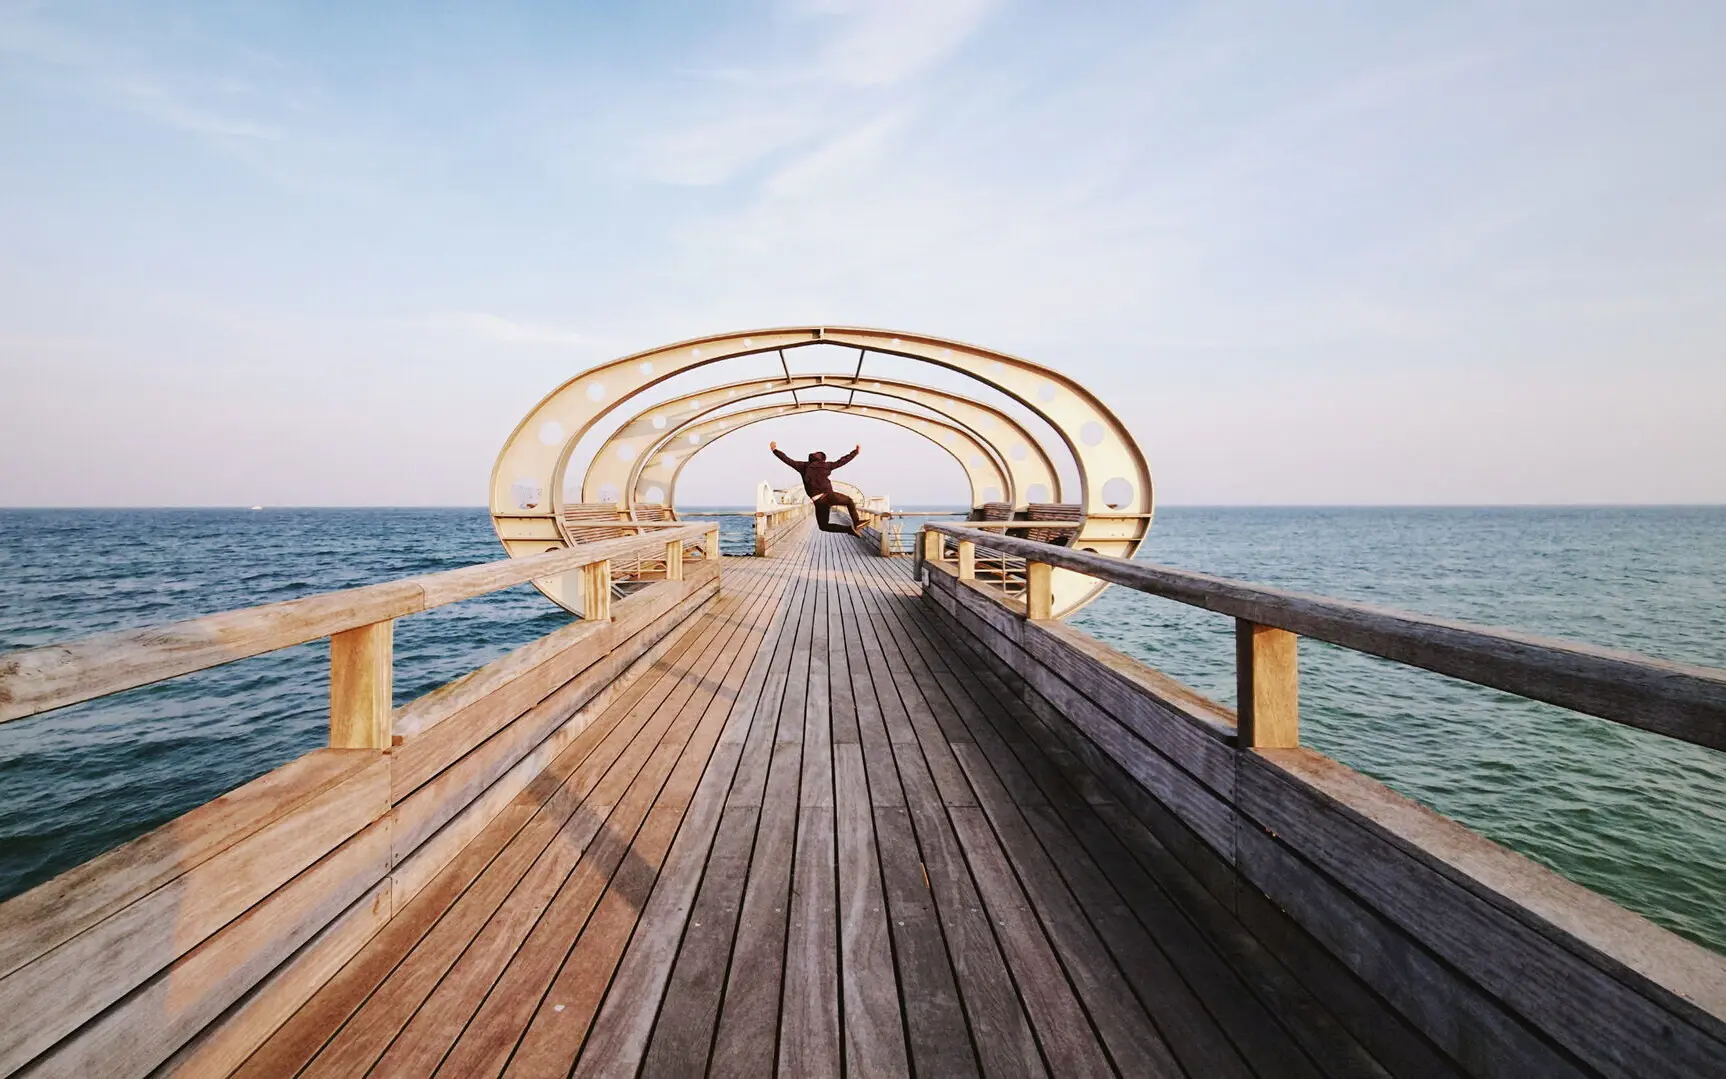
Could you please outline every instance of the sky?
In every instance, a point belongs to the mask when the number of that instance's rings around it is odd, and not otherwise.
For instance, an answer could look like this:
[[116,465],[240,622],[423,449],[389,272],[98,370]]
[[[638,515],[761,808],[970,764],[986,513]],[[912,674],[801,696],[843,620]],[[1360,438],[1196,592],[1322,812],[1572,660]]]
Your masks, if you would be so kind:
[[[657,4],[0,4],[0,505],[480,505],[502,441],[542,394],[593,363],[698,334],[799,323],[881,326],[966,340],[1046,363],[1093,388],[1138,437],[1163,504],[1718,503],[1726,496],[1726,3],[1084,3],[899,0]],[[960,470],[884,424],[803,417],[759,425],[713,445],[684,474],[683,503],[738,503],[778,467],[764,456],[768,437],[799,450],[866,444],[853,477],[907,505],[959,499]]]

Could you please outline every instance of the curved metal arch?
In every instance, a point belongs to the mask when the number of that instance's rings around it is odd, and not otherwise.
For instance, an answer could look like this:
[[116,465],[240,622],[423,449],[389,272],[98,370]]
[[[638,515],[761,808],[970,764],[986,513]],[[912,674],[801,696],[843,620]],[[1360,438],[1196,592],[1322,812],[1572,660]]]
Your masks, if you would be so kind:
[[[618,428],[592,459],[582,487],[584,501],[602,500],[599,493],[606,486],[616,487],[627,500],[638,487],[635,478],[648,454],[638,453],[625,478],[621,462],[633,445],[651,449],[656,439],[662,441],[673,422],[682,425],[749,398],[816,388],[837,388],[916,403],[959,424],[984,446],[983,457],[993,456],[1011,481],[1000,487],[1003,497],[1012,502],[1015,489],[1021,493],[1040,484],[1050,491],[1059,491],[1058,475],[1045,451],[1014,418],[979,401],[897,380],[869,380],[866,386],[848,376],[819,375],[758,379],[718,386],[666,402],[645,411]],[[1021,460],[1010,459],[980,428],[1003,425],[1033,450]],[[667,428],[654,426],[662,420]]]
[[[712,417],[685,425],[662,442],[662,448],[642,458],[648,464],[633,477],[637,494],[655,485],[662,490],[667,505],[674,505],[677,480],[685,466],[704,449],[738,429],[768,420],[821,411],[853,413],[903,428],[928,439],[956,460],[972,485],[974,502],[979,494],[978,480],[1000,486],[1008,480],[998,463],[990,462],[978,440],[960,425],[906,411],[880,406],[846,406],[832,402],[812,402],[779,406],[771,405]],[[967,456],[982,455],[989,470],[978,476],[966,463]],[[697,436],[695,442],[687,442],[689,434]]]
[[[517,426],[500,453],[492,475],[490,503],[499,538],[511,554],[535,553],[559,539],[556,516],[570,453],[593,424],[621,402],[674,375],[730,358],[825,343],[898,356],[965,374],[1013,398],[1052,426],[1073,455],[1079,472],[1083,526],[1072,541],[1076,547],[1130,558],[1145,537],[1154,500],[1150,471],[1131,436],[1113,413],[1085,388],[1055,370],[1012,355],[930,336],[869,329],[810,326],[713,335],[652,349],[600,365],[569,380],[545,397]],[[1106,586],[1087,578],[1057,569],[1052,582],[1054,615],[1062,617],[1080,608]]]
[[[1041,485],[1047,494],[1032,501],[1060,500],[1059,475],[1042,445],[1012,416],[985,403],[948,392],[894,379],[855,380],[850,376],[815,375],[756,379],[720,385],[662,402],[635,415],[619,427],[593,455],[581,488],[581,501],[621,501],[629,505],[640,486],[636,481],[646,459],[682,428],[724,408],[756,397],[821,388],[835,388],[916,403],[959,424],[984,446],[982,458],[995,457],[995,463],[1005,470],[1009,482],[999,485],[1001,499],[1022,507],[1030,491]],[[1023,458],[1014,458],[985,432],[985,428],[1006,430],[1009,446],[1022,445],[1028,449]],[[972,474],[981,464],[967,467],[974,491],[982,489]],[[617,497],[608,499],[604,492],[613,488]]]

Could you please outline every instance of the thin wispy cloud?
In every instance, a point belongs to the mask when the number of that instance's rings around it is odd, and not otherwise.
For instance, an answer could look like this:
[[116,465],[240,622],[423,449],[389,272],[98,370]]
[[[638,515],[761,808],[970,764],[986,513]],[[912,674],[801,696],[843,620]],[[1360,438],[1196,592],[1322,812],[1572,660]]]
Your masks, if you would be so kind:
[[228,71],[203,66],[165,65],[92,29],[67,27],[52,20],[53,11],[34,4],[0,10],[0,57],[8,57],[8,65],[25,76],[63,87],[69,92],[117,107],[165,126],[218,141],[245,140],[278,141],[284,137],[282,126],[250,112],[251,85]]
[[666,129],[649,132],[638,141],[637,166],[649,178],[677,185],[722,184],[775,155],[801,153],[877,113],[904,105],[916,93],[912,83],[960,51],[998,5],[992,0],[887,0],[875,2],[827,2],[790,2],[782,8],[784,38],[763,48],[760,66],[688,72],[695,88],[689,109],[694,115]]

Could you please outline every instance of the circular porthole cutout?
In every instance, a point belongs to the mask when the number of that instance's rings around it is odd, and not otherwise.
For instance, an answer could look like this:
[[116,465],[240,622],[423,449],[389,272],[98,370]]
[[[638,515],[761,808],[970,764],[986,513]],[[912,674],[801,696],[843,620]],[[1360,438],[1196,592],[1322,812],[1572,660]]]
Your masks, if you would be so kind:
[[1106,481],[1101,488],[1101,496],[1105,505],[1112,509],[1120,509],[1130,504],[1134,500],[1135,488],[1131,482],[1121,477],[1115,477]]

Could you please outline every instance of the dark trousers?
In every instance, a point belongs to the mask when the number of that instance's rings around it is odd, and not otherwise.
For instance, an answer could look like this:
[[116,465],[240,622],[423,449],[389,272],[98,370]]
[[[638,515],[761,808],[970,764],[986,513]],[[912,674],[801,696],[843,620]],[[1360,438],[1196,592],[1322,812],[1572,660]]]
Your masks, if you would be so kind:
[[[841,493],[834,492],[818,496],[814,501],[816,520],[819,529],[823,531],[856,534],[860,517],[853,500]],[[848,525],[831,523],[830,518],[831,509],[836,506],[844,508],[847,512],[852,523]]]

